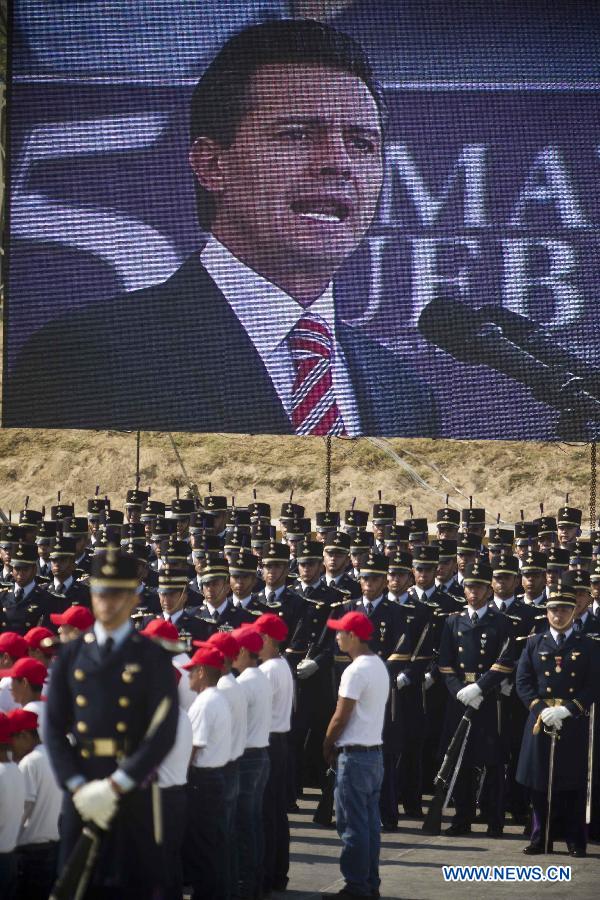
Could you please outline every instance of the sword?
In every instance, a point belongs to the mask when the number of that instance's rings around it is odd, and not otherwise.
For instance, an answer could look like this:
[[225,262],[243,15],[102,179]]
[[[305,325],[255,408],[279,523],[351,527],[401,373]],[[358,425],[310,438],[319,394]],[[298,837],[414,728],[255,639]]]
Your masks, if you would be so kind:
[[551,819],[552,807],[553,782],[555,757],[556,742],[558,738],[558,731],[555,726],[551,732],[551,742],[549,760],[549,767],[546,816],[544,851],[547,855],[549,850]]
[[588,767],[586,791],[586,824],[590,825],[592,812],[593,766],[594,742],[595,710],[595,702],[591,704],[589,712],[589,727],[588,750]]

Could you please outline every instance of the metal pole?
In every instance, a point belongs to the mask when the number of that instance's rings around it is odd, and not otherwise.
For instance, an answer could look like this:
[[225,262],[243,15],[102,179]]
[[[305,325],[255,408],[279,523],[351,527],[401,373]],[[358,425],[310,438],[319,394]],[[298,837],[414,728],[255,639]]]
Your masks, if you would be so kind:
[[596,526],[596,502],[597,480],[597,445],[595,441],[591,442],[590,459],[590,530],[594,530]]
[[331,475],[332,453],[332,438],[329,434],[326,438],[326,468],[325,491],[325,511],[330,512],[331,494]]
[[140,489],[139,488],[140,480],[140,450],[141,434],[139,429],[136,434],[136,490]]

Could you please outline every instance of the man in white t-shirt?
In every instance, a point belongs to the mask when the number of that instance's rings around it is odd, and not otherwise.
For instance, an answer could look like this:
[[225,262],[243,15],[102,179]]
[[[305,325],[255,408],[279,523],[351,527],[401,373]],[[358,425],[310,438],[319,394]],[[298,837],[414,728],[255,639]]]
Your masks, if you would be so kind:
[[25,779],[17,764],[9,759],[8,755],[11,744],[11,727],[7,716],[0,712],[0,898],[14,898],[17,884],[17,862],[15,850],[23,816],[25,797]]
[[193,898],[214,898],[225,896],[225,883],[224,870],[228,863],[226,850],[225,791],[225,768],[231,758],[231,740],[232,726],[230,709],[223,692],[216,688],[223,673],[224,656],[215,646],[204,646],[195,652],[190,661],[184,668],[190,673],[190,687],[197,692],[198,696],[188,711],[193,731],[193,751],[188,780],[188,819],[183,851],[185,883],[191,885]]
[[32,900],[44,900],[50,893],[56,874],[59,835],[58,824],[62,803],[62,792],[56,781],[44,746],[41,742],[38,731],[38,717],[34,712],[23,709],[15,709],[8,714],[12,738],[13,756],[18,763],[25,780],[25,798],[24,813],[17,843],[17,863],[20,895]]
[[24,657],[17,660],[9,670],[1,670],[0,675],[12,678],[11,690],[15,703],[39,716],[38,730],[41,740],[44,740],[46,705],[43,695],[44,687],[48,678],[48,669],[43,663],[30,657]]
[[344,900],[360,897],[379,897],[380,810],[379,801],[383,775],[382,734],[385,712],[390,686],[388,670],[381,659],[370,650],[368,642],[373,632],[373,623],[364,613],[350,611],[337,620],[328,620],[328,625],[337,631],[337,642],[340,649],[351,657],[352,662],[344,671],[341,678],[336,709],[328,727],[323,747],[324,758],[329,765],[334,765],[337,756],[335,799],[337,830],[343,844],[340,860],[340,868],[346,884],[336,895],[323,894]]
[[240,649],[234,665],[239,674],[237,682],[244,689],[247,700],[247,731],[245,749],[240,761],[239,784],[236,831],[236,844],[238,852],[238,895],[241,900],[251,900],[260,894],[263,878],[264,848],[263,817],[263,797],[270,767],[268,752],[272,710],[272,690],[271,683],[258,664],[264,639],[255,627],[245,626],[232,632]]
[[[10,669],[17,660],[28,656],[28,647],[27,643],[21,635],[15,632],[5,632],[0,635],[0,670]],[[12,692],[12,679],[8,676],[4,676],[0,678],[0,712],[6,713],[20,705],[14,698]]]
[[[239,791],[239,764],[245,749],[247,733],[247,695],[232,673],[233,662],[239,654],[239,644],[229,631],[218,631],[209,638],[207,644],[217,647],[224,656],[224,665],[223,674],[217,683],[217,690],[222,691],[229,706],[232,720],[231,758],[225,769],[225,816],[228,863],[225,869],[228,894],[232,894],[232,887],[237,887],[238,873],[235,827],[237,816],[237,807]],[[202,642],[193,642],[198,647]]]
[[255,626],[263,637],[263,645],[260,651],[261,670],[272,685],[272,708],[269,743],[270,770],[264,794],[263,807],[264,844],[265,848],[264,863],[263,894],[275,890],[285,891],[288,880],[289,858],[289,825],[287,813],[288,795],[287,756],[293,698],[293,679],[289,665],[281,655],[281,645],[287,638],[288,628],[283,618],[272,613],[265,613],[256,620]]
[[162,618],[155,618],[139,633],[155,641],[172,655],[174,674],[178,683],[178,697],[179,703],[177,727],[174,744],[159,766],[157,772],[157,782],[160,789],[163,830],[163,846],[165,857],[169,862],[165,874],[165,897],[181,897],[183,892],[182,848],[185,834],[185,827],[187,812],[187,775],[193,748],[193,734],[191,722],[187,714],[187,707],[182,704],[181,682],[183,673],[188,681],[188,672],[181,672],[176,663],[177,658],[183,658],[183,662],[189,662],[188,654],[179,654],[182,647],[177,628],[171,623]]

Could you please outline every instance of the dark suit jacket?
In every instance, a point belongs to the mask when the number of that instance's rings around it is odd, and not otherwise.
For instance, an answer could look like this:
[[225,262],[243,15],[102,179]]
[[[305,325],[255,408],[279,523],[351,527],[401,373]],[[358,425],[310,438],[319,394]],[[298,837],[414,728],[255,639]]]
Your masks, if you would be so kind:
[[[206,431],[249,433],[292,433],[292,427],[262,361],[234,312],[194,254],[164,283],[75,309],[36,332],[20,353],[14,370],[4,384],[4,426],[107,428],[176,431]],[[439,428],[432,392],[398,356],[356,330],[339,321],[336,332],[346,358],[355,393],[363,433],[371,435],[436,436]],[[43,379],[44,391],[38,389]]]

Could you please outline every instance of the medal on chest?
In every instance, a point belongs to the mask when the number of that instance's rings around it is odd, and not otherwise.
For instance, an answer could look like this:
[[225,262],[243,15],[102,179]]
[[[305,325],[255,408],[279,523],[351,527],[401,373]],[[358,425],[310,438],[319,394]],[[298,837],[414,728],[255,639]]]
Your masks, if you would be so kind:
[[561,656],[555,656],[555,673],[560,674],[562,671],[563,657]]

